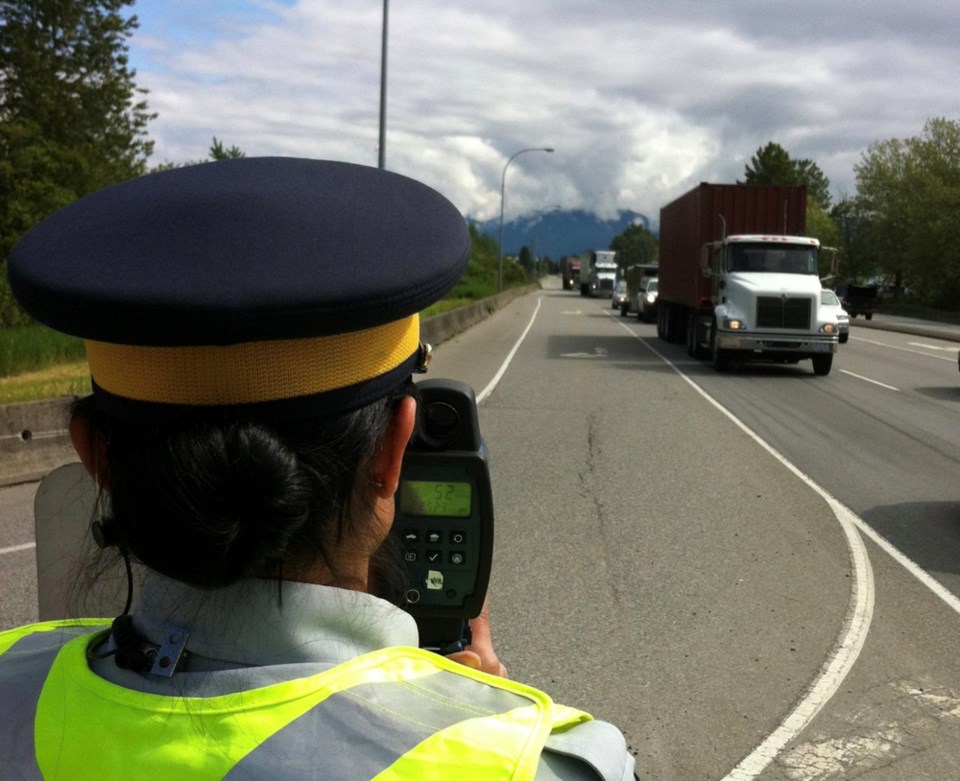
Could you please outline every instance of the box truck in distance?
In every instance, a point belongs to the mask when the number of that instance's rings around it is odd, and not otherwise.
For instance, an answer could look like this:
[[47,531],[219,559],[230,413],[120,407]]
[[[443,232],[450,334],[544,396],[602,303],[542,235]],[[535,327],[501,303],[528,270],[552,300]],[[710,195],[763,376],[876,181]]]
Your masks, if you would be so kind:
[[804,236],[806,219],[806,188],[703,183],[661,209],[657,334],[667,342],[685,342],[690,356],[711,359],[717,371],[724,371],[735,361],[760,360],[791,363],[810,358],[816,375],[828,375],[839,344],[837,318],[821,307],[818,240]]

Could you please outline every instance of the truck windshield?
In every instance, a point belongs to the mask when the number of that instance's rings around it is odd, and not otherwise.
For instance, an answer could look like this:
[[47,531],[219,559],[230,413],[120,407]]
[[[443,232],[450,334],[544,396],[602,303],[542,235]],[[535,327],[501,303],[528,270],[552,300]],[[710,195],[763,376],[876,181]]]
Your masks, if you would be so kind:
[[814,247],[744,243],[730,245],[729,271],[803,274],[818,274],[817,252]]

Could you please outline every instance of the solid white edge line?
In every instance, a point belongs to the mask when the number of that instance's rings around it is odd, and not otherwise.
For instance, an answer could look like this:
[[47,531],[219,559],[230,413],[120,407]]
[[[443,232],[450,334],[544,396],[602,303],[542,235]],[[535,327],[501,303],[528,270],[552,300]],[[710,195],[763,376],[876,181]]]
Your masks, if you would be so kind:
[[852,517],[855,524],[860,531],[865,534],[911,574],[944,602],[947,606],[960,616],[960,598],[933,577],[919,565],[897,548],[865,521],[854,514]]
[[823,498],[834,513],[846,537],[853,573],[853,583],[847,611],[838,640],[804,695],[782,723],[728,774],[722,781],[751,781],[773,762],[786,745],[804,729],[836,692],[853,667],[863,647],[872,621],[875,597],[875,588],[872,569],[866,548],[857,530],[866,524],[766,442],[680,370],[673,362],[621,322],[623,328],[669,366],[698,393]]
[[25,550],[32,549],[36,547],[36,543],[27,543],[13,546],[0,549],[0,555],[3,555],[18,552]]
[[[943,361],[954,361],[955,359],[951,357],[943,356],[933,355],[928,352],[910,349],[903,347],[861,337],[850,337],[858,341],[889,349],[901,351],[932,358]],[[948,348],[940,348],[943,349],[950,349]]]
[[478,405],[485,400],[493,392],[512,361],[516,353],[532,327],[542,304],[543,296],[539,295],[537,305],[529,322],[525,329],[507,356],[500,368],[491,381],[476,398]]
[[846,370],[840,369],[840,372],[863,381],[877,385],[886,389],[899,392],[900,389],[890,385],[869,378]]

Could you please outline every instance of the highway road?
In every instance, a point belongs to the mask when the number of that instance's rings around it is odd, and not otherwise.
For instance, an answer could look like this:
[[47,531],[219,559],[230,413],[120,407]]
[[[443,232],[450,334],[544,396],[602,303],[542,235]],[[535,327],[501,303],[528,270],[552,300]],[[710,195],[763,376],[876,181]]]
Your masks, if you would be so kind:
[[[748,366],[721,375],[656,338],[654,326],[621,317],[607,303],[559,290],[553,280],[543,292],[524,297],[438,349],[429,375],[463,379],[476,389],[493,471],[498,536],[491,593],[496,644],[512,675],[620,726],[636,756],[641,777],[652,779],[960,779],[960,512],[957,462],[960,457],[960,384],[956,342],[854,326],[828,377],[815,377],[810,367]],[[32,619],[36,601],[29,506],[35,485],[0,489],[0,558],[5,574],[0,590],[0,628]]]

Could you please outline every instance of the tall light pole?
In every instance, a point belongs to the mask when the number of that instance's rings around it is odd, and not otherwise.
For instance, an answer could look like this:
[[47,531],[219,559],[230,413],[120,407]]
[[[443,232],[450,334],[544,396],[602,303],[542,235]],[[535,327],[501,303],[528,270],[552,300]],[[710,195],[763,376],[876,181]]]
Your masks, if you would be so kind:
[[382,31],[381,65],[380,101],[379,134],[378,169],[385,169],[385,155],[386,105],[387,52],[388,30],[388,0],[383,0]]
[[508,160],[504,167],[502,175],[501,186],[500,220],[499,229],[499,265],[498,290],[502,290],[503,286],[503,233],[505,182],[506,173],[512,161],[519,155],[529,152],[539,151],[551,153],[555,150],[552,148],[526,148],[514,153]]
[[[542,219],[537,219],[534,236],[533,247],[534,276],[537,277],[539,270],[539,260],[538,253],[540,228],[542,223]],[[541,218],[548,213],[562,209],[561,205],[557,204],[537,211],[535,214]]]

